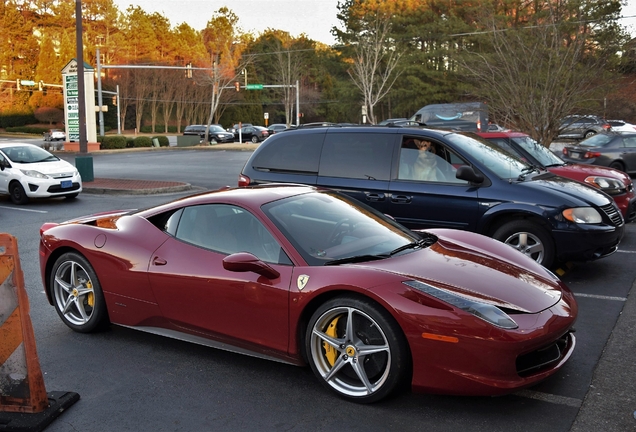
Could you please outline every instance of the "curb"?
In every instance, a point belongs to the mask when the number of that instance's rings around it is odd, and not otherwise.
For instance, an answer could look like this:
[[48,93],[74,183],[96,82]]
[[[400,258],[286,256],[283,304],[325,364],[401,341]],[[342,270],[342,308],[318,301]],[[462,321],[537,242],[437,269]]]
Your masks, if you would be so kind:
[[127,195],[144,195],[181,192],[195,189],[188,183],[180,185],[167,187],[132,189],[121,189],[102,187],[87,187],[83,185],[82,193],[93,194]]

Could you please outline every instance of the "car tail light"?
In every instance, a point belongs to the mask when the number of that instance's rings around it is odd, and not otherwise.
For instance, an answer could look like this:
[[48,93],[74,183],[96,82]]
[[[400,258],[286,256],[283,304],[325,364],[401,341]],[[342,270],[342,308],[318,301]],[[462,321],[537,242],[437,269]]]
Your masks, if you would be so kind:
[[251,181],[251,179],[250,178],[246,176],[241,174],[240,176],[239,174],[238,186],[241,187],[246,187],[250,185]]
[[564,155],[568,155],[568,149],[567,147],[563,147],[562,152]]
[[478,132],[481,132],[482,128],[481,127],[481,122],[479,119],[477,122],[477,128]]
[[601,156],[601,153],[599,152],[589,152],[589,151],[585,153],[583,157],[585,159],[589,159],[596,158]]
[[604,124],[602,127],[604,128],[602,129],[609,130],[611,129],[611,125],[609,124]]

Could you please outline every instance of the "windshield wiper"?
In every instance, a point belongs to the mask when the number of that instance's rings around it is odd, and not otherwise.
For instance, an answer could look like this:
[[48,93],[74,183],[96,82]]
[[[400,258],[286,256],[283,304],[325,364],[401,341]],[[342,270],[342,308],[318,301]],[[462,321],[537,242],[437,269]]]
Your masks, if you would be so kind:
[[389,255],[372,255],[366,254],[368,255],[361,255],[349,257],[344,258],[336,259],[329,261],[324,264],[325,266],[330,265],[336,265],[350,263],[354,263],[370,261],[385,259],[389,257]]
[[392,256],[407,249],[422,248],[428,247],[436,242],[436,238],[432,236],[430,237],[424,238],[417,241],[412,242],[397,248],[390,252],[388,256]]
[[526,175],[527,175],[535,171],[539,173],[542,171],[536,166],[534,165],[529,165],[521,171],[520,175],[518,176],[518,180],[520,181],[525,180]]

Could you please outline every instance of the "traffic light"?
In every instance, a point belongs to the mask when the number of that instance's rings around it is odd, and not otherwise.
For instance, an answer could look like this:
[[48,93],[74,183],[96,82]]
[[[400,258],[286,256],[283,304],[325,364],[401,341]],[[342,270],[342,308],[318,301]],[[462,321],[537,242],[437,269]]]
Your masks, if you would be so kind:
[[21,81],[20,79],[16,79],[17,90],[19,90],[17,91],[21,90]]
[[236,91],[239,92],[240,90],[240,82],[238,81],[237,80],[234,84]]

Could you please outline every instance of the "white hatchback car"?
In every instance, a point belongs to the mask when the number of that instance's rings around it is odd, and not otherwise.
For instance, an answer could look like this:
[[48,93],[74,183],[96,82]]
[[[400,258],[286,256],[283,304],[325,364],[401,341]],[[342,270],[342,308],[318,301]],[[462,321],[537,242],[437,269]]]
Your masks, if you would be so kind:
[[0,194],[9,194],[14,204],[25,204],[32,198],[65,197],[71,199],[76,197],[82,190],[82,182],[78,170],[72,165],[36,145],[23,143],[1,143],[0,148]]

